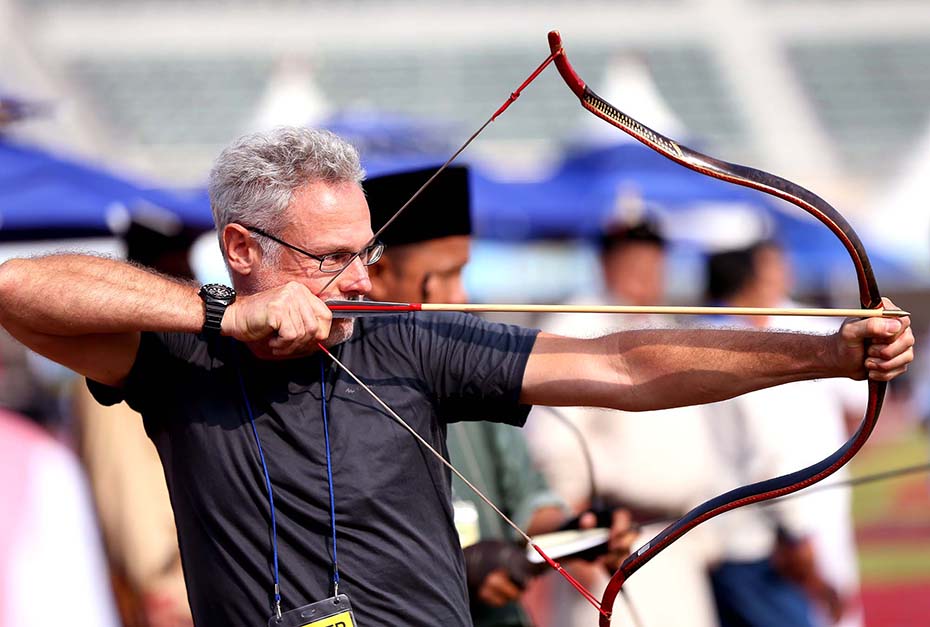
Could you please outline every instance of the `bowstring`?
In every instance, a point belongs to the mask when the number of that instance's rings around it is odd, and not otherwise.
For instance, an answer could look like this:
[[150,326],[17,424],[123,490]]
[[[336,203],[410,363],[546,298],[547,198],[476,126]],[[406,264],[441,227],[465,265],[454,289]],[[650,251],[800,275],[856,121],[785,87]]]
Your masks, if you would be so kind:
[[486,121],[456,150],[448,160],[437,169],[397,211],[377,230],[364,246],[354,253],[347,263],[338,271],[334,274],[321,290],[321,294],[349,268],[365,249],[374,244],[377,239],[422,193],[443,171],[457,159],[466,148],[520,96],[522,92],[561,52],[552,52]]
[[538,553],[547,564],[553,568],[564,578],[590,603],[602,614],[609,618],[610,614],[603,609],[599,600],[585,587],[559,564],[547,555],[522,528],[515,523],[505,514],[479,489],[459,471],[438,451],[400,416],[367,385],[323,345],[318,343],[319,348],[340,368],[352,379],[374,400],[401,426],[407,431],[426,449],[444,465],[513,529]]
[[[543,559],[549,565],[568,581],[577,591],[603,615],[609,619],[611,613],[604,610],[600,601],[558,563],[553,560],[533,541],[531,537],[512,521],[479,490],[414,430],[381,399],[320,343],[319,348],[327,355],[354,380],[404,428],[412,434],[419,442],[445,465],[487,504],[533,548]],[[365,249],[373,244],[377,239],[438,176],[493,122],[517,100],[525,88],[562,52],[553,50],[550,54],[486,121],[453,154],[373,235],[365,245],[354,253],[345,266],[335,273],[319,292],[322,293],[340,277],[355,261]]]

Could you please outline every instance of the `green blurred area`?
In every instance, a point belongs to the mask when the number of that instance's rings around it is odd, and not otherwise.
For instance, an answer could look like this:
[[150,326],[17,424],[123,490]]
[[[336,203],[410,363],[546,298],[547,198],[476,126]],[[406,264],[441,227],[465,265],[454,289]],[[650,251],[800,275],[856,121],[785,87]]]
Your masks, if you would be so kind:
[[909,547],[902,547],[895,545],[882,544],[871,546],[859,546],[859,564],[863,585],[879,584],[930,582],[930,541],[922,544]]
[[[926,471],[855,487],[853,491],[853,513],[859,552],[859,564],[863,585],[876,584],[930,582],[930,477]],[[851,469],[853,477],[857,478],[890,470],[923,464],[928,461],[928,435],[921,429],[915,427],[901,430],[892,437],[883,437],[870,442],[853,463]]]

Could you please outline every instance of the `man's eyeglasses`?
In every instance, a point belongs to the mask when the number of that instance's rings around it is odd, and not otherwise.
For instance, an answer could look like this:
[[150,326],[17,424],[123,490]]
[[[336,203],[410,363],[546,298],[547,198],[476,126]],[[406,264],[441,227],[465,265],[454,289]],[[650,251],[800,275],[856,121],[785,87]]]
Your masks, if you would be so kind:
[[[352,262],[357,254],[350,252],[339,252],[322,255],[316,255],[291,244],[256,227],[242,225],[250,232],[269,239],[281,245],[318,261],[320,271],[324,273],[336,273],[341,271]],[[375,263],[382,257],[385,246],[382,242],[377,241],[367,246],[358,253],[358,258],[366,267]]]

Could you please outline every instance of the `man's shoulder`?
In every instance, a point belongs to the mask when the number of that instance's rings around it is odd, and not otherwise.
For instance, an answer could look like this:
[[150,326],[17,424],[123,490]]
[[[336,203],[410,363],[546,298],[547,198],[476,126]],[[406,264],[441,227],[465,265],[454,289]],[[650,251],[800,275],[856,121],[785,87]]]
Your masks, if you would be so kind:
[[[122,385],[115,387],[87,379],[87,386],[91,394],[98,403],[107,406],[141,397],[154,401],[168,389],[178,382],[191,381],[191,375],[212,370],[230,360],[234,352],[234,341],[228,338],[207,339],[197,334],[169,332],[143,332],[134,363]],[[128,402],[132,408],[141,413],[139,403]],[[197,381],[203,380],[197,375]]]
[[452,325],[468,325],[467,315],[456,312],[407,312],[396,314],[357,318],[356,323],[356,330],[349,342],[362,343],[386,339],[401,338],[411,342],[417,334],[434,333],[445,327]]

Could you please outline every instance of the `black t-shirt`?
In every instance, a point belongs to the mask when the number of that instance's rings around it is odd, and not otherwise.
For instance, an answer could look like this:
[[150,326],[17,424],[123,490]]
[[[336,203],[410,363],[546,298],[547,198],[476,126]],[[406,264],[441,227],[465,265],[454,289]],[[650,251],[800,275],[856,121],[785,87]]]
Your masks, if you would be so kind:
[[[330,435],[341,592],[348,593],[360,625],[470,625],[462,555],[454,527],[448,470],[325,355],[276,362],[256,360],[243,345],[224,337],[208,342],[192,334],[144,334],[135,365],[121,390],[88,382],[98,401],[108,405],[123,399],[143,415],[145,427],[161,457],[175,515],[191,607],[198,627],[264,626],[272,612],[272,557],[268,495],[247,408],[253,412],[274,493],[283,611],[330,596],[332,543],[321,398],[321,363],[325,370],[326,406]],[[333,349],[335,355],[434,447],[445,453],[446,423],[464,419],[490,419],[521,425],[529,409],[518,402],[525,365],[537,331],[490,323],[461,314],[413,314],[357,320],[352,338]]]

